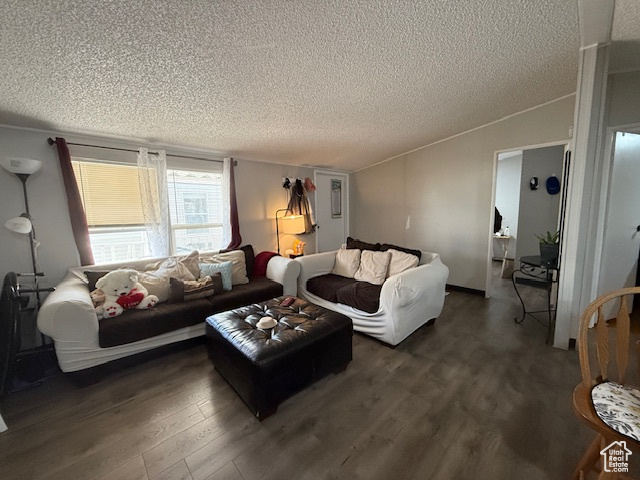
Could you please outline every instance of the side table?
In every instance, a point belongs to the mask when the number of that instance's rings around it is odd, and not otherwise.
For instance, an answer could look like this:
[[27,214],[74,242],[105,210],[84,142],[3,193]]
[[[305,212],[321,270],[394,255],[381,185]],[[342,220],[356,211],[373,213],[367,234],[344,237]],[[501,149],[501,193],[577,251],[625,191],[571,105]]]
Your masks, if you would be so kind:
[[495,235],[494,238],[498,240],[501,246],[503,253],[503,257],[501,273],[501,278],[510,278],[512,274],[513,270],[513,260],[507,258],[509,242],[513,237],[509,235],[506,236],[502,235]]
[[[521,303],[522,309],[522,313],[521,317],[515,317],[514,321],[517,323],[522,323],[527,315],[537,318],[532,314],[541,313],[546,313],[548,318],[548,330],[546,343],[549,344],[553,341],[553,337],[555,332],[555,302],[553,297],[554,285],[557,281],[559,267],[556,263],[551,264],[542,261],[541,257],[539,256],[524,256],[519,258],[519,268],[512,273],[512,282],[516,293]],[[546,290],[547,296],[547,308],[544,310],[527,310],[525,303],[519,290],[517,285],[523,285]]]

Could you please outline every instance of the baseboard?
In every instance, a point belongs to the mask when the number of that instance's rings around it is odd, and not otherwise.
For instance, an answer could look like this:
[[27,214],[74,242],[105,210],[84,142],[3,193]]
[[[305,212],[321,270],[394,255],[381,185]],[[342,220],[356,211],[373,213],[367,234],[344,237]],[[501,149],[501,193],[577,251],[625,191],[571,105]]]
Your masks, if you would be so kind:
[[459,292],[471,294],[475,295],[479,295],[485,297],[486,295],[486,291],[464,287],[447,284],[446,287],[447,290],[459,291]]

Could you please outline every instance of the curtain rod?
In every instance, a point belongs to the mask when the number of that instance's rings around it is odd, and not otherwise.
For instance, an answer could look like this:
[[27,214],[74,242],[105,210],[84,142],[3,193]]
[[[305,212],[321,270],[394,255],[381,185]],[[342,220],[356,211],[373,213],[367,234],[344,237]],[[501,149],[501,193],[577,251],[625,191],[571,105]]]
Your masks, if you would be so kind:
[[[121,148],[113,147],[108,147],[96,145],[84,144],[75,143],[67,142],[67,145],[80,146],[113,150],[137,153],[139,152],[137,150]],[[167,156],[178,158],[192,159],[224,163],[220,160],[216,160],[199,157],[178,155],[171,154],[167,154]],[[56,143],[55,140],[50,137],[47,140],[50,146]],[[151,152],[150,150],[149,154],[158,155],[158,152]],[[234,165],[237,165],[236,161],[234,161]]]

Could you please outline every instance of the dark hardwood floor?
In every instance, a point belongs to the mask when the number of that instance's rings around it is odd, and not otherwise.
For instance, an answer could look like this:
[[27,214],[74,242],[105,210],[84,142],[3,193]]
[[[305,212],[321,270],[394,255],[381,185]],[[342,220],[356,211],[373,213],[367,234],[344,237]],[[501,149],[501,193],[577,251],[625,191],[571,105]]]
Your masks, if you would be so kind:
[[574,418],[570,395],[580,376],[577,353],[545,346],[546,328],[530,319],[517,326],[513,320],[520,307],[508,281],[495,276],[494,298],[488,299],[454,291],[447,297],[444,311],[434,327],[422,328],[394,350],[361,334],[354,335],[354,359],[345,372],[327,377],[282,404],[277,413],[260,424],[212,366],[202,345],[112,374],[97,385],[78,390],[61,375],[50,379],[41,387],[4,398],[0,406],[9,430],[0,435],[0,479],[15,479],[196,479],[425,479],[567,479],[594,435]]

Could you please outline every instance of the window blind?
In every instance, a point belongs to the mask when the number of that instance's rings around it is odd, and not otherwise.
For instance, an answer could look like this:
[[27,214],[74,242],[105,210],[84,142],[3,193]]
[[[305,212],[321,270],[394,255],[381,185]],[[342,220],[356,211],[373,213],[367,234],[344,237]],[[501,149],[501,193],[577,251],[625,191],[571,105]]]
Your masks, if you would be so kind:
[[144,221],[138,175],[138,166],[83,162],[75,160],[72,163],[82,198],[88,225],[94,227],[144,225]]

